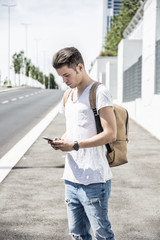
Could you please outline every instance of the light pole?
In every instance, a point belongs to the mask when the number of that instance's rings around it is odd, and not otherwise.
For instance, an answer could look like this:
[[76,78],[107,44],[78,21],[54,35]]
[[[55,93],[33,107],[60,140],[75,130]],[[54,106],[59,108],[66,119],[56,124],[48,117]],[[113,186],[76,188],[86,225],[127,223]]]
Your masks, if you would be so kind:
[[10,9],[11,7],[15,7],[17,5],[2,4],[2,6],[7,7],[8,7],[8,82],[11,87],[10,74]]
[[28,56],[28,26],[32,24],[29,23],[22,23],[22,24],[25,28],[25,43],[26,53],[25,54],[27,58]]
[[44,72],[43,83],[45,86],[45,78],[46,64],[46,51],[43,51],[43,68]]
[[[27,61],[28,59],[28,26],[32,24],[28,23],[21,23],[25,28],[25,54]],[[27,85],[27,77],[25,74],[25,85]]]
[[36,62],[38,68],[38,50],[39,52],[38,47],[38,43],[40,39],[36,38],[34,39],[36,43]]

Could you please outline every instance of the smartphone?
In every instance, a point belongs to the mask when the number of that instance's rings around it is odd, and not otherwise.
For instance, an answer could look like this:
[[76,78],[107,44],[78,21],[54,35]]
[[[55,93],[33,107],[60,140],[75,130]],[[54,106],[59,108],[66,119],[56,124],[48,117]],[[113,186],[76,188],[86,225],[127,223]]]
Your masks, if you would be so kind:
[[45,139],[45,140],[53,142],[53,140],[49,138],[44,136],[43,139]]

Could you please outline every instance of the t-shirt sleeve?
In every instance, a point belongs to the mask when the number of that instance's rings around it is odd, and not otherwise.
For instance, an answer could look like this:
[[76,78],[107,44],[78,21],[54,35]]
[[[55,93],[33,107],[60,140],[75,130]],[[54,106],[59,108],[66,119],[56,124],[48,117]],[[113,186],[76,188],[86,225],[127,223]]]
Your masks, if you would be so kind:
[[112,106],[113,108],[112,98],[110,93],[106,87],[105,86],[101,84],[101,85],[98,86],[96,94],[96,106],[98,112],[101,108],[108,106]]

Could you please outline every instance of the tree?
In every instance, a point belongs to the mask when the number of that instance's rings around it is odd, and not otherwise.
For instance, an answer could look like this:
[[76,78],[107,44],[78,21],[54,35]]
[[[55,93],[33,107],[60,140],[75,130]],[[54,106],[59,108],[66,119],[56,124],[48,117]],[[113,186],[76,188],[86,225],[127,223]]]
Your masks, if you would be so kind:
[[105,39],[104,52],[103,50],[100,54],[100,56],[116,56],[117,54],[119,41],[120,42],[122,38],[123,40],[123,33],[125,29],[126,28],[138,9],[140,7],[142,0],[122,0],[122,3],[120,7],[120,11],[119,15],[115,15],[112,19],[112,25],[110,30]]
[[12,57],[12,58],[15,74],[19,74],[19,86],[20,84],[20,74],[24,68],[25,72],[25,74],[27,77],[31,76],[31,78],[36,80],[43,84],[45,84],[45,87],[48,88],[48,83],[49,85],[49,87],[53,89],[58,89],[58,86],[56,82],[55,83],[55,78],[53,74],[51,73],[50,72],[49,76],[44,75],[43,73],[39,68],[32,64],[31,60],[24,57],[24,52],[22,51],[21,50],[19,54],[15,53]]
[[50,84],[50,89],[58,89],[58,86],[56,82],[55,83],[55,78],[53,74],[51,73],[49,74]]
[[38,67],[35,67],[35,80],[39,80],[39,72],[40,72]]
[[38,77],[38,81],[43,84],[43,78],[44,80],[43,72],[40,71]]
[[49,77],[45,75],[44,77],[45,81],[45,88],[48,89],[48,85]]
[[22,68],[23,70],[24,64],[23,65],[24,61],[23,63],[24,52],[23,51],[19,51],[21,52],[17,54],[16,52],[12,57],[12,60],[15,73],[15,74],[19,74],[19,86],[20,84],[20,75]]
[[34,69],[37,68],[33,65],[31,65],[30,74],[31,74],[31,78],[35,79],[35,74],[36,70]]
[[31,65],[31,60],[26,58],[25,56],[24,60],[25,68],[25,74],[28,78],[31,70],[32,63]]

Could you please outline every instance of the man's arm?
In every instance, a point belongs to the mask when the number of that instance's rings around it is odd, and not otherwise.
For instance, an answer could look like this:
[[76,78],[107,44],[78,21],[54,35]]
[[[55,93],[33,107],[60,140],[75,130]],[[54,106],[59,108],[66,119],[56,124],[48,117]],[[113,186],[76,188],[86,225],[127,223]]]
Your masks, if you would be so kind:
[[103,130],[104,131],[88,139],[83,140],[79,142],[80,149],[81,148],[94,147],[106,144],[106,143],[110,143],[115,141],[116,139],[117,132],[116,125],[116,121],[114,113],[112,107],[105,107],[101,109],[100,108],[99,113],[100,119]]
[[[110,143],[116,140],[117,131],[116,126],[116,121],[114,113],[112,107],[105,107],[101,109],[100,108],[99,113],[101,122],[103,130],[104,131],[90,138],[82,140],[78,142],[79,146],[79,148],[84,148],[95,147],[106,144],[106,143]],[[55,149],[59,149],[63,151],[72,151],[74,142],[70,140],[66,139],[62,139],[62,140],[52,142]]]

